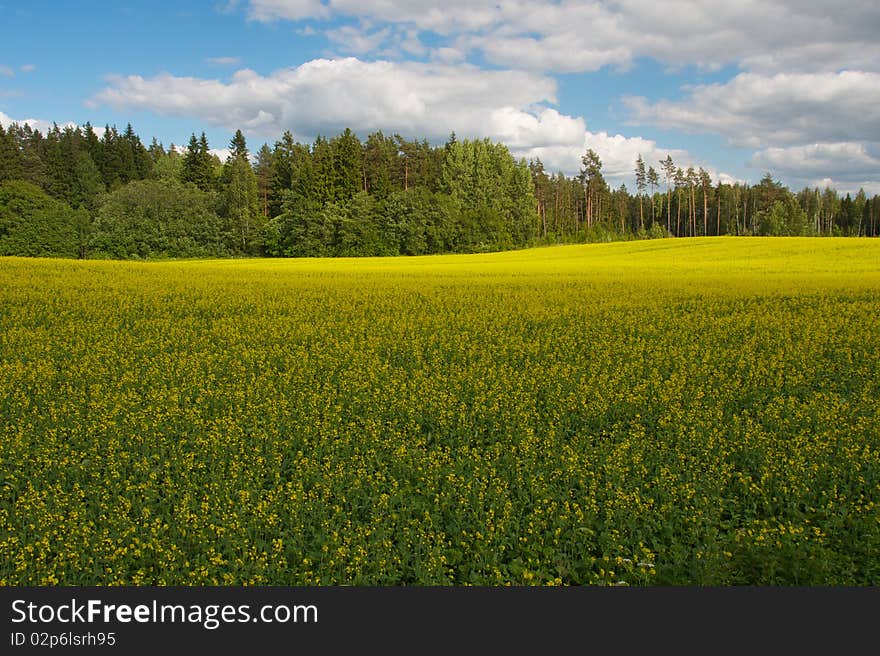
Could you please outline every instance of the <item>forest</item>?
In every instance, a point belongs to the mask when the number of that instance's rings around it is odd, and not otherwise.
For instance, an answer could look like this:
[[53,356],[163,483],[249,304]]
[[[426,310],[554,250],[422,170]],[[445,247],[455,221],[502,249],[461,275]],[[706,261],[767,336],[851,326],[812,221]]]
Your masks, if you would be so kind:
[[336,136],[301,144],[288,130],[271,146],[265,143],[253,154],[240,130],[234,133],[225,163],[212,153],[205,134],[192,135],[186,147],[165,146],[154,138],[147,147],[130,124],[121,132],[109,124],[102,130],[89,125],[54,127],[45,134],[25,124],[0,125],[0,255],[130,259],[254,256],[283,257],[409,255],[496,251],[545,244],[605,241],[672,236],[755,235],[877,236],[880,232],[880,196],[841,194],[831,188],[807,188],[794,193],[767,173],[756,185],[714,182],[706,170],[679,167],[670,156],[659,162],[634,161],[631,191],[624,183],[613,189],[603,176],[600,155],[587,149],[578,176],[546,171],[541,160],[516,160],[505,145],[483,140],[457,139],[453,132],[442,146],[375,131],[363,141],[349,129]]

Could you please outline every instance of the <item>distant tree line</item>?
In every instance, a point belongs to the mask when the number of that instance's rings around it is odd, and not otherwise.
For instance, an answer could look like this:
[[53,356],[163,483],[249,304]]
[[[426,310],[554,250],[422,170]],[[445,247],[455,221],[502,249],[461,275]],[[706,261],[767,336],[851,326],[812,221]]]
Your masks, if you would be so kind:
[[805,189],[795,195],[767,174],[757,185],[714,183],[706,171],[677,167],[669,156],[655,167],[639,157],[634,167],[634,194],[623,185],[613,190],[604,179],[599,155],[588,149],[578,175],[548,174],[540,160],[516,160],[505,146],[486,140],[458,140],[453,133],[442,147],[376,132],[361,141],[350,129],[332,138],[319,137],[311,144],[298,143],[290,132],[252,155],[240,130],[234,134],[225,163],[211,153],[205,134],[193,135],[184,150],[155,141],[146,147],[130,125],[122,132],[107,125],[99,136],[93,126],[53,128],[45,135],[27,125],[14,124],[0,131],[0,255],[135,258],[257,256],[356,256],[491,251],[541,244],[669,236],[734,235],[832,235],[877,236],[880,232],[880,197],[868,198],[864,192],[843,197],[832,189]]

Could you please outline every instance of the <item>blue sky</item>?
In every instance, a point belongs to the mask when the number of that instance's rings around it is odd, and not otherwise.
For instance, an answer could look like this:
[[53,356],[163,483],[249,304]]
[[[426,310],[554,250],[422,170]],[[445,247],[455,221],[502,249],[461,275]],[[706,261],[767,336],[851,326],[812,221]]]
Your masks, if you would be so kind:
[[851,0],[844,11],[826,0],[670,0],[548,0],[533,2],[423,2],[419,0],[209,0],[201,2],[0,2],[0,123],[30,121],[37,127],[52,123],[132,124],[143,138],[184,144],[192,132],[205,131],[213,148],[224,149],[236,128],[243,129],[252,148],[275,141],[286,128],[303,142],[351,128],[363,138],[376,129],[442,143],[453,129],[461,137],[488,137],[506,143],[517,156],[542,158],[547,169],[574,174],[587,147],[599,152],[609,181],[633,186],[632,169],[639,153],[654,166],[669,153],[678,165],[706,167],[716,179],[757,181],[766,170],[793,187],[831,184],[844,191],[880,191],[880,5],[873,1]]

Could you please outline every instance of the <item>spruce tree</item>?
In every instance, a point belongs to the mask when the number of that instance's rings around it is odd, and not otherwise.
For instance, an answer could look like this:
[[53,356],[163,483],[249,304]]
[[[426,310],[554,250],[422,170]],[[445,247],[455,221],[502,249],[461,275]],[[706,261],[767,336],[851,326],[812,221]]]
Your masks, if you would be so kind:
[[260,204],[260,210],[264,217],[269,218],[269,197],[271,190],[273,175],[273,152],[265,142],[258,151],[256,169],[258,195]]
[[237,130],[230,144],[231,153],[224,166],[222,178],[224,185],[225,208],[228,221],[230,234],[234,236],[235,249],[243,254],[257,254],[259,247],[259,236],[261,229],[263,216],[259,210],[257,178],[248,158],[248,151],[245,138],[240,130]]
[[238,129],[230,143],[231,157],[234,159],[241,159],[248,160],[249,154],[245,138],[240,129]]
[[213,165],[211,156],[208,150],[208,144],[204,131],[199,139],[192,133],[184,158],[181,176],[183,181],[193,184],[203,191],[209,191],[213,185]]

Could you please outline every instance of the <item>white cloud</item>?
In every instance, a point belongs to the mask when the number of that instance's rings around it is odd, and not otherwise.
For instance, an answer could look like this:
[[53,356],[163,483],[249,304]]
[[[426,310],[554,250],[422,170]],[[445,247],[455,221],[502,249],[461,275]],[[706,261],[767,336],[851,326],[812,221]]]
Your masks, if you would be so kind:
[[411,30],[406,32],[401,40],[400,46],[403,51],[414,56],[422,56],[427,53],[428,49],[424,45],[419,38],[418,31],[414,30]]
[[37,67],[33,64],[25,64],[21,66],[20,67],[20,71],[24,73],[30,73],[35,71]]
[[779,148],[775,147],[761,150],[754,154],[750,163],[755,168],[771,171],[783,177],[797,188],[808,187],[823,187],[830,184],[840,190],[853,192],[862,187],[871,193],[880,193],[880,142],[868,143],[838,142]]
[[259,21],[316,19],[342,16],[364,18],[378,22],[412,25],[421,30],[427,30],[442,34],[448,34],[455,31],[466,31],[482,29],[491,25],[500,18],[501,10],[495,3],[469,0],[449,0],[441,4],[436,2],[422,2],[418,0],[380,0],[372,2],[365,2],[358,0],[329,0],[324,4],[316,0],[250,0],[249,18]]
[[647,167],[653,166],[662,180],[663,176],[660,164],[667,156],[671,156],[677,166],[685,168],[692,166],[696,168],[703,166],[714,180],[721,179],[726,182],[736,181],[733,176],[717,170],[683,150],[662,148],[655,141],[639,137],[628,137],[620,134],[610,135],[604,131],[594,132],[585,130],[578,141],[565,145],[539,146],[522,149],[512,148],[515,156],[529,159],[540,158],[547,173],[562,172],[568,175],[576,174],[581,168],[581,158],[588,148],[594,150],[600,157],[603,175],[612,187],[616,187],[624,182],[632,192],[634,188],[634,171],[637,158],[641,155]]
[[327,16],[328,12],[319,0],[255,0],[250,3],[249,15],[251,19],[261,21],[272,21],[280,19],[293,20],[300,20],[306,18],[318,18]]
[[[21,119],[15,119],[0,111],[0,125],[6,128],[15,123],[22,126],[26,125],[30,126],[32,130],[38,130],[44,135],[53,129],[53,122],[40,119],[33,118]],[[71,122],[59,123],[58,127],[62,130],[68,127],[77,127],[75,123]]]
[[387,28],[372,32],[360,27],[346,25],[334,30],[330,30],[326,34],[330,41],[341,47],[342,52],[346,53],[363,54],[375,51],[385,42],[391,33],[391,29]]
[[[228,148],[214,148],[208,150],[209,154],[217,156],[222,163],[225,163],[230,156],[232,151]],[[184,149],[184,153],[187,151]]]
[[660,3],[653,0],[540,0],[536,2],[483,0],[450,0],[444,4],[425,0],[329,0],[325,3],[307,0],[250,0],[250,18],[263,21],[352,17],[378,24],[396,25],[453,39],[464,36],[472,48],[482,51],[489,60],[500,65],[555,71],[589,71],[608,65],[627,68],[637,57],[648,56],[671,65],[693,64],[712,70],[726,64],[738,64],[749,70],[772,72],[786,69],[834,71],[843,68],[876,69],[880,58],[880,44],[876,37],[876,26],[880,24],[880,6],[873,0],[849,0],[844,7],[832,0],[672,0]]
[[353,58],[332,60],[320,59],[264,76],[247,69],[237,71],[228,82],[163,74],[152,78],[136,76],[110,78],[110,85],[92,99],[91,104],[105,103],[117,108],[149,109],[163,115],[195,117],[230,130],[240,128],[254,134],[275,136],[287,128],[300,136],[312,137],[318,134],[336,134],[347,126],[362,131],[382,130],[437,140],[444,139],[453,130],[462,136],[486,136],[502,140],[511,139],[522,145],[552,144],[583,131],[582,120],[565,117],[543,105],[555,101],[556,81],[534,74],[506,71],[485,71],[469,66],[453,67],[439,64],[366,62]]
[[[844,6],[835,0],[668,0],[451,0],[444,4],[426,0],[326,0],[318,4],[298,0],[249,0],[250,17],[257,20],[308,20],[318,28],[324,20],[353,19],[371,30],[353,41],[360,55],[424,55],[413,45],[429,43],[428,59],[449,64],[480,60],[519,70],[555,72],[584,72],[609,67],[624,70],[646,57],[674,69],[692,66],[711,72],[731,64],[741,72],[726,83],[683,89],[683,98],[671,100],[624,99],[635,122],[693,133],[719,134],[736,146],[758,149],[750,165],[775,164],[773,147],[809,155],[810,144],[852,144],[861,149],[880,141],[880,4],[873,0],[849,0]],[[536,105],[500,101],[474,103],[473,111],[485,115],[484,133],[511,140],[523,153],[539,147],[548,159],[569,172],[583,143],[525,145],[533,133],[545,134],[554,131],[552,116],[541,121]],[[820,157],[818,151],[803,166],[827,166],[834,179],[879,179],[870,159]],[[618,142],[603,132],[583,132],[609,151],[609,168],[620,158],[620,169],[633,151],[627,137]],[[390,39],[365,39],[391,27]],[[398,50],[389,49],[388,41],[397,42]]]
[[222,56],[220,57],[211,57],[206,59],[207,62],[212,64],[224,66],[231,66],[236,65],[240,63],[240,57]]
[[0,76],[12,77],[16,74],[10,66],[0,65]]
[[652,103],[643,98],[625,98],[634,121],[690,132],[716,133],[726,136],[733,144],[751,147],[797,145],[813,142],[880,141],[880,73],[845,71],[838,73],[760,75],[753,73],[742,73],[726,83],[694,87],[685,99],[675,101],[663,100]]
[[251,134],[275,137],[288,128],[300,139],[309,140],[318,134],[335,135],[352,126],[363,138],[375,129],[442,143],[453,130],[461,138],[489,138],[506,144],[517,157],[541,158],[547,170],[575,174],[581,166],[580,158],[589,147],[599,152],[606,175],[610,182],[631,181],[634,162],[639,154],[655,166],[670,153],[678,164],[698,165],[686,151],[665,149],[648,139],[588,131],[584,119],[563,114],[547,105],[555,102],[556,84],[551,78],[522,72],[481,70],[474,67],[416,63],[366,62],[349,58],[334,60],[318,60],[263,76],[249,70],[237,71],[229,82],[162,75],[147,79],[137,76],[111,78],[111,85],[94,97],[93,103],[106,103],[117,108],[147,109],[166,115],[195,117],[231,131],[240,128]]
[[448,64],[453,64],[463,62],[466,56],[466,52],[458,48],[450,47],[442,47],[438,48],[432,49],[431,54],[432,61]]

